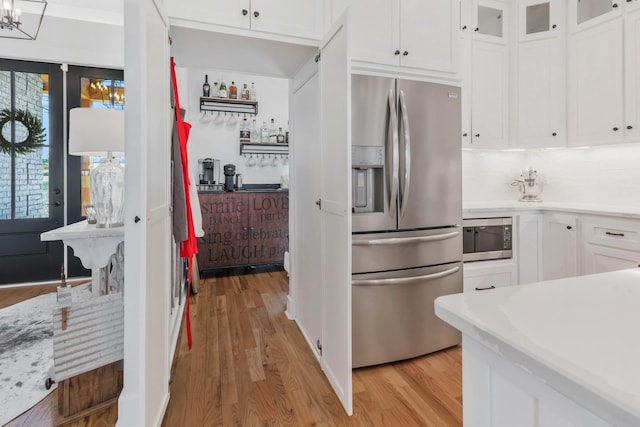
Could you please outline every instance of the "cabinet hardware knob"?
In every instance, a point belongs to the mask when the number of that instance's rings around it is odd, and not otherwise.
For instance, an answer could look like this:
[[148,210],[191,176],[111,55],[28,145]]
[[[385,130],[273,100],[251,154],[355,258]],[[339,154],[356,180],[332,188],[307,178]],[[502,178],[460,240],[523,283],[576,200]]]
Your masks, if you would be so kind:
[[394,55],[399,55],[400,54],[400,50],[395,50]]
[[613,5],[612,3],[612,8],[617,8],[618,6],[617,2],[616,4],[615,2]]
[[629,130],[633,129],[633,126],[629,125],[625,127],[627,128],[625,129]]
[[480,136],[479,132],[478,134],[475,134],[476,139],[477,138],[480,137]]
[[552,29],[556,29],[557,27],[556,23],[555,25],[554,23],[552,26]]
[[474,30],[474,32],[478,32],[479,30],[479,29],[477,26]]
[[571,225],[567,225],[566,228],[567,230],[571,230],[573,227]]
[[248,14],[248,10],[246,9],[242,9],[242,15],[245,16]]
[[557,136],[557,132],[553,132],[552,135],[553,136]]
[[613,127],[613,131],[617,131],[620,129],[617,127]]
[[259,17],[259,12],[257,11],[254,12],[254,17],[257,18]]
[[409,54],[408,51],[405,50],[403,53],[403,56],[407,56]]
[[140,217],[136,216],[134,218],[134,222],[136,223],[140,222],[141,218],[140,220]]
[[468,134],[467,133],[463,133],[462,137],[463,135],[463,137],[467,137]]
[[466,30],[467,28],[467,27],[465,24],[463,27],[462,25],[462,30]]
[[249,230],[252,231],[254,230],[254,227],[249,227]]
[[480,291],[486,290],[495,289],[495,287],[496,286],[492,285],[488,287],[475,287],[475,290]]

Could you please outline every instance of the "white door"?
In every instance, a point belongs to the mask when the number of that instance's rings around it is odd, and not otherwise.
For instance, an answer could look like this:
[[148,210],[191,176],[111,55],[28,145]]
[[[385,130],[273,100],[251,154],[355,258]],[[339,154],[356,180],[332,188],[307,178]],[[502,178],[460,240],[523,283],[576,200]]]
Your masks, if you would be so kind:
[[614,143],[619,143],[624,140],[623,93],[623,36],[622,19],[615,19],[569,36],[569,90],[568,94],[569,106],[569,145],[584,145]]
[[561,39],[556,37],[531,41],[519,42],[518,54],[518,145],[529,147],[564,145],[566,138],[564,127],[565,119],[564,73],[565,75],[564,59],[562,53]]
[[403,66],[446,72],[456,72],[458,67],[459,43],[459,2],[450,0],[431,0],[426,2],[422,0],[403,0],[400,4],[400,30],[401,62]]
[[351,326],[352,322],[351,289],[351,139],[350,119],[351,113],[350,99],[351,89],[350,79],[349,36],[347,25],[348,12],[339,19],[321,44],[320,71],[321,115],[321,219],[321,259],[323,292],[322,301],[322,368],[348,414],[352,415],[352,341]]
[[508,50],[506,45],[473,40],[472,45],[472,83],[471,87],[472,93],[471,99],[472,109],[472,142],[474,147],[481,148],[499,148],[508,146]]
[[625,48],[625,136],[627,141],[640,139],[640,84],[639,80],[640,76],[640,11],[635,8],[633,13],[627,13],[624,19],[625,35],[624,34]]
[[309,38],[318,40],[321,36],[323,12],[323,2],[315,0],[251,0],[251,29],[270,33],[286,35],[305,38]]
[[577,217],[570,215],[555,213],[544,214],[542,248],[543,258],[543,280],[550,280],[576,276],[578,273],[577,256]]
[[381,64],[399,65],[400,51],[399,33],[398,29],[399,21],[399,0],[350,0],[352,31],[350,31],[353,51],[353,59]]
[[250,0],[166,0],[167,6],[167,12],[170,17],[175,18],[187,19],[198,22],[211,23],[223,26],[250,29],[251,17]]
[[152,0],[125,0],[125,80],[127,84],[127,107],[125,111],[125,152],[127,165],[125,187],[125,287],[124,388],[119,399],[119,426],[151,426],[160,425],[169,396],[170,351],[169,346],[169,335],[171,271],[170,175],[171,112],[169,94],[170,76],[168,24],[161,5]]
[[322,338],[322,271],[320,263],[321,255],[321,213],[315,202],[320,199],[321,164],[320,159],[320,81],[317,64],[313,59],[293,78],[292,87],[291,109],[292,119],[290,153],[292,158],[290,195],[293,202],[290,211],[291,222],[290,233],[291,264],[290,279],[290,303],[294,307],[288,306],[288,314],[295,316],[297,324],[318,356],[320,352],[316,345]]

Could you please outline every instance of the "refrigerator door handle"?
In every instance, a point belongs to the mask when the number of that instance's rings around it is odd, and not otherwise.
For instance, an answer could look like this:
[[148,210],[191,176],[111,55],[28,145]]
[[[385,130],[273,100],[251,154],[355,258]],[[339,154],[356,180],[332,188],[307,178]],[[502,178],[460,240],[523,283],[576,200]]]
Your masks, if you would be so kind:
[[404,183],[403,190],[401,194],[401,201],[400,216],[403,217],[407,204],[409,195],[410,183],[410,173],[411,149],[410,134],[408,113],[407,110],[404,91],[400,89],[400,97],[399,97],[403,123],[404,145]]
[[[390,186],[389,211],[390,217],[394,218],[396,215],[396,210],[398,193],[399,153],[398,130],[398,124],[397,113],[395,103],[395,95],[393,89],[390,89],[388,96],[389,118],[389,123],[390,129],[388,130],[387,141],[388,156],[390,153],[391,161],[391,170],[387,169],[388,173],[388,179]],[[388,140],[390,135],[391,141]]]
[[456,273],[460,271],[460,267],[457,266],[450,269],[440,272],[426,275],[403,278],[377,279],[368,279],[352,280],[352,285],[359,286],[393,285],[404,285],[439,279]]
[[358,245],[362,246],[369,245],[394,245],[412,243],[417,243],[444,240],[454,238],[460,235],[460,231],[454,231],[435,235],[412,237],[406,237],[377,239],[361,240],[352,240],[352,245]]

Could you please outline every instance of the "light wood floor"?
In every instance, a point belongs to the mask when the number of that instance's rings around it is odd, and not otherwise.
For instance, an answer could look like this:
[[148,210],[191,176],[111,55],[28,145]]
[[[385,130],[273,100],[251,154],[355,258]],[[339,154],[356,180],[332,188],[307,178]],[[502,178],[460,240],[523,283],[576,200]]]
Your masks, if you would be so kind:
[[188,351],[184,334],[179,343],[176,368],[170,388],[171,398],[163,425],[167,427],[218,426],[462,426],[461,355],[459,347],[403,362],[355,370],[353,377],[354,399],[354,416],[347,417],[296,324],[284,315],[288,285],[285,273],[274,269],[256,274],[205,279],[197,296],[192,299],[193,349]]
[[[171,397],[162,427],[237,426],[245,427],[264,426],[462,426],[461,353],[457,347],[407,361],[355,370],[353,375],[354,401],[354,416],[347,417],[297,326],[284,315],[288,285],[285,273],[275,269],[265,269],[259,273],[203,279],[199,293],[192,297],[192,316],[193,348],[188,352],[185,333],[180,337],[170,387]],[[57,397],[55,391],[38,405],[7,426],[53,426],[57,407]],[[108,413],[84,419],[73,426],[114,426],[114,413]],[[0,307],[20,301],[14,290],[0,290]],[[24,299],[34,296],[32,288]]]

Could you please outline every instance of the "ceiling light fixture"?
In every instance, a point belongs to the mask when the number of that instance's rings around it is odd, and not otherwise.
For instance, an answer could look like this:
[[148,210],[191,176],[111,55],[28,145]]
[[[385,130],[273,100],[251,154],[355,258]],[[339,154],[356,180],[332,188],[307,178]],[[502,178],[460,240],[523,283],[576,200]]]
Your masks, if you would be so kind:
[[4,0],[0,5],[0,37],[18,39],[35,40],[38,34],[47,5],[47,0]]

